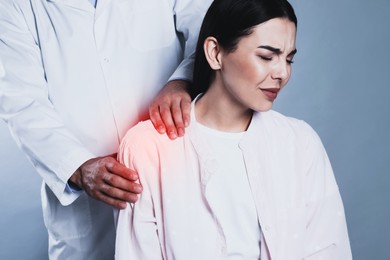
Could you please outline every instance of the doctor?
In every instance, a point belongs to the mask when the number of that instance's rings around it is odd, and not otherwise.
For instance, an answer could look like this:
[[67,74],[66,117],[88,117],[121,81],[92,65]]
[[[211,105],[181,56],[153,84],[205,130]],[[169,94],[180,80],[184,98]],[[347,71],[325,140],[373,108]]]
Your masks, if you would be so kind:
[[121,165],[114,158],[121,138],[132,125],[148,116],[148,104],[152,104],[150,110],[151,119],[160,133],[166,132],[171,139],[184,135],[184,128],[189,122],[190,99],[186,89],[192,73],[192,56],[200,23],[210,1],[198,0],[100,0],[96,3],[85,0],[1,0],[0,5],[0,116],[7,124],[17,143],[27,156],[43,180],[42,189],[42,201],[44,220],[49,236],[49,259],[96,260],[114,258],[114,230],[113,207],[122,208],[129,202],[135,202],[143,187],[134,183],[138,175]]

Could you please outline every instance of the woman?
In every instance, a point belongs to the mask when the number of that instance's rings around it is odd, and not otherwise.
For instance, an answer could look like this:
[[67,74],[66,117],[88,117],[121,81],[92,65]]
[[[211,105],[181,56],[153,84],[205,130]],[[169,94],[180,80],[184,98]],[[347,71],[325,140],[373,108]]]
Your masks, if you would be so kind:
[[199,37],[195,62],[193,95],[198,97],[193,101],[191,123],[185,136],[174,141],[156,133],[149,121],[141,123],[127,133],[120,148],[119,158],[122,163],[139,173],[144,190],[137,203],[120,212],[117,229],[116,254],[117,259],[276,259],[320,259],[339,260],[352,259],[351,255],[343,206],[329,161],[320,140],[312,128],[302,121],[286,117],[270,109],[279,92],[288,82],[295,53],[297,19],[290,4],[284,0],[215,0],[205,16]]

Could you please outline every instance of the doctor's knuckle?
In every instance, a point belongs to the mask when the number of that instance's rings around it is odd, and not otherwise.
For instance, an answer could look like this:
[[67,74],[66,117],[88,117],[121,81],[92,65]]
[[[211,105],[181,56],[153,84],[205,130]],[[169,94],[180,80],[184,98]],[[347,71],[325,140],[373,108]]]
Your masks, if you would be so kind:
[[170,109],[168,105],[166,104],[167,105],[160,106],[160,112],[161,114],[170,113]]
[[181,108],[177,105],[175,106],[173,106],[172,109],[172,113],[176,115],[181,115]]
[[182,117],[178,117],[180,118],[175,118],[175,126],[178,128],[183,128],[184,127],[184,123],[183,122]]
[[114,180],[114,176],[111,174],[105,174],[104,177],[105,182],[109,184],[113,184]]
[[185,100],[183,101],[182,101],[181,105],[183,108],[184,109],[190,109],[191,107],[191,101],[189,100]]
[[151,117],[159,117],[159,113],[160,114],[157,108],[151,108],[149,112]]
[[106,187],[105,188],[105,193],[108,195],[112,195],[110,196],[115,195],[115,188],[108,186]]

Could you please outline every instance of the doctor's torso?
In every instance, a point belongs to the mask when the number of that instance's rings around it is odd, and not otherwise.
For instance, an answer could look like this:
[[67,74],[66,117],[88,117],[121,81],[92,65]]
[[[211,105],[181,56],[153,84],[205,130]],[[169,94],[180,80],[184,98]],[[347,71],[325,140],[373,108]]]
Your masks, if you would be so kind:
[[99,155],[115,152],[120,138],[124,135],[125,131],[141,118],[146,117],[148,104],[170,77],[182,59],[182,51],[175,30],[173,9],[169,1],[153,1],[99,0],[96,9],[88,1],[72,0],[32,0],[30,1],[16,1],[31,33],[30,37],[36,45],[31,55],[41,56],[41,64],[44,70],[40,71],[41,75],[34,75],[33,78],[44,77],[48,85],[37,82],[37,88],[47,88],[48,97],[68,129],[92,152]]

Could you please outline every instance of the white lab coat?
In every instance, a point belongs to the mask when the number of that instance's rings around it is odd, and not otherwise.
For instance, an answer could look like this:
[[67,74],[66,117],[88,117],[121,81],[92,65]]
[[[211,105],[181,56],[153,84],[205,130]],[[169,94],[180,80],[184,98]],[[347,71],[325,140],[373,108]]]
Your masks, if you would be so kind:
[[[342,200],[326,153],[318,136],[305,122],[286,117],[274,111],[255,113],[250,125],[239,145],[243,153],[248,179],[258,215],[258,221],[262,229],[261,248],[261,260],[347,260],[352,259]],[[185,136],[172,142],[167,137],[156,134],[150,121],[138,124],[124,137],[118,155],[120,160],[126,165],[138,171],[144,190],[138,202],[120,211],[117,225],[116,260],[152,260],[165,259],[208,260],[227,259],[226,240],[213,204],[213,187],[223,184],[214,181],[213,177],[220,164],[211,152],[207,143],[200,133],[193,114],[190,125]]]
[[168,79],[190,79],[192,72],[192,57],[200,24],[210,0],[98,0],[96,9],[86,0],[0,0],[0,116],[8,125],[13,136],[43,179],[42,198],[44,220],[49,232],[49,254],[52,259],[108,259],[113,257],[114,233],[111,208],[88,198],[84,193],[71,193],[65,189],[70,176],[82,163],[91,158],[116,153],[120,138],[136,122],[147,115],[147,105]]

